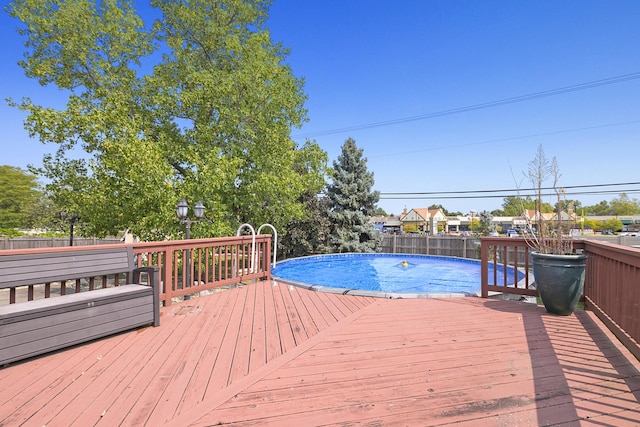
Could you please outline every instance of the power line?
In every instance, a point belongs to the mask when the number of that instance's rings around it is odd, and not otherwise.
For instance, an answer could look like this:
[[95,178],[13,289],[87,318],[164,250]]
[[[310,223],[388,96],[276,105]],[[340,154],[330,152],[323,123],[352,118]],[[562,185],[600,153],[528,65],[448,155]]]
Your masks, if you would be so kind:
[[[416,199],[427,200],[454,199],[476,199],[503,198],[513,196],[513,194],[496,194],[492,195],[462,195],[456,196],[438,195],[440,196],[432,195],[418,195],[396,196],[380,196],[380,200],[418,200]],[[563,196],[590,195],[608,195],[624,193],[627,194],[640,194],[640,190],[634,189],[628,189],[630,190],[618,191],[606,191],[584,192],[568,192],[563,194]],[[537,197],[537,193],[531,193],[529,194],[519,194],[518,197]],[[555,197],[556,193],[543,193],[542,197]]]
[[292,136],[292,139],[308,138],[348,132],[392,125],[462,113],[482,109],[543,98],[589,89],[602,86],[620,83],[640,78],[640,72],[617,76],[544,91],[543,91],[492,101],[425,114],[396,119],[346,127],[323,131],[305,133]]
[[[424,192],[380,192],[380,195],[429,195],[452,194],[468,194],[491,193],[503,193],[512,192],[533,191],[537,191],[537,188],[516,188],[512,189],[503,189],[481,190],[448,191]],[[587,185],[563,186],[557,188],[561,188],[565,190],[569,189],[588,188],[609,187],[635,185],[640,185],[640,182],[628,182],[626,183],[593,184]],[[553,190],[555,187],[541,187],[540,190]],[[622,192],[617,190],[614,192]]]
[[629,121],[605,124],[589,126],[585,127],[559,130],[519,136],[500,138],[475,142],[454,144],[433,147],[415,150],[411,150],[400,152],[381,154],[369,155],[367,158],[389,157],[417,153],[449,149],[458,148],[502,142],[526,139],[531,138],[538,138],[544,136],[548,136],[596,129],[608,127],[619,126],[637,123],[640,123],[640,120],[633,120]]
[[[453,199],[481,199],[515,197],[537,197],[537,188],[517,188],[511,189],[472,190],[454,191],[412,192],[380,192],[380,200],[435,200],[444,199],[448,200]],[[628,186],[640,185],[640,182],[627,182],[625,183],[615,183],[582,185],[568,186],[562,187],[563,193],[563,197],[571,196],[590,195],[610,195],[623,193],[628,194],[640,194],[640,189]],[[542,187],[539,189],[546,192],[541,195],[544,197],[553,197],[557,196],[553,187]],[[594,189],[606,187],[620,187],[623,186],[629,187],[621,189],[619,188],[614,189],[583,191],[577,191],[581,189]]]

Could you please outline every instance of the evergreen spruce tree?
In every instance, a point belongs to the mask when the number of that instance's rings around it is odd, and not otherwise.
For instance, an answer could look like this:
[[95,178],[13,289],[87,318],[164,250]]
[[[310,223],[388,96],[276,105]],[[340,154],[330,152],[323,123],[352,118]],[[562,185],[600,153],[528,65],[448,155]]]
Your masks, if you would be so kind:
[[371,191],[374,184],[373,173],[367,170],[367,159],[362,156],[364,150],[357,148],[355,140],[348,138],[342,147],[342,153],[333,164],[333,183],[327,186],[327,194],[329,201],[329,217],[331,221],[331,232],[329,239],[331,249],[335,252],[374,252],[378,250],[382,239],[369,220],[375,209],[379,198],[379,191]]

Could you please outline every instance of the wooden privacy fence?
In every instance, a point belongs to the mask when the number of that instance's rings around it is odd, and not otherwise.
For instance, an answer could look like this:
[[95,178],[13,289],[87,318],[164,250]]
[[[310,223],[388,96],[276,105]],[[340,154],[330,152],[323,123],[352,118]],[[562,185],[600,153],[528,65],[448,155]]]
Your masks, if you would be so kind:
[[[9,256],[19,254],[40,253],[44,250],[52,253],[57,252],[89,251],[110,248],[132,247],[136,267],[146,267],[155,266],[159,268],[160,284],[159,295],[161,304],[171,305],[174,299],[209,291],[213,289],[255,280],[269,280],[271,276],[271,235],[258,235],[254,239],[250,236],[139,243],[132,244],[102,245],[93,247],[8,250],[0,252],[0,256]],[[25,286],[14,289],[12,297],[7,289],[0,289],[0,305],[70,294],[117,286],[126,283],[127,278],[115,275],[96,277],[77,278],[73,280],[65,280],[62,276],[59,281]]]
[[[13,238],[0,237],[0,250],[9,250],[26,249],[45,248],[64,247],[69,246],[70,242],[68,237],[46,237],[22,236]],[[117,244],[122,243],[122,240],[118,238],[96,238],[74,237],[73,242],[74,246],[88,246],[110,244]]]
[[480,254],[479,250],[480,240],[473,237],[451,236],[436,236],[405,234],[401,235],[389,234],[384,234],[383,238],[381,251],[385,253],[395,253],[418,254],[459,257],[468,258],[479,259]]
[[[640,359],[640,249],[587,239],[578,239],[573,242],[576,249],[582,249],[587,256],[585,276],[584,298],[585,308],[593,311],[635,356]],[[538,296],[531,274],[530,248],[524,238],[497,238],[487,237],[481,239],[481,278],[482,296],[486,297],[492,292],[533,296]],[[508,267],[524,272],[524,279],[519,280],[507,274]]]

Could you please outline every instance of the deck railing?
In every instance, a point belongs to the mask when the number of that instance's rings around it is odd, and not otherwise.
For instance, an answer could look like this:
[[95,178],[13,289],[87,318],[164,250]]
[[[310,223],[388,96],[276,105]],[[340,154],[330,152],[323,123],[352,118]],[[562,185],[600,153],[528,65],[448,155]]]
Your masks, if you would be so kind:
[[[140,243],[132,244],[138,266],[159,266],[161,279],[160,300],[165,305],[171,305],[174,299],[230,285],[256,280],[270,280],[271,235],[260,235],[255,237],[255,252],[251,236]],[[575,246],[585,251],[587,258],[584,298],[585,308],[593,310],[634,354],[640,359],[640,253],[640,249],[590,240],[576,240]],[[538,296],[531,276],[530,249],[525,239],[488,237],[481,239],[481,278],[482,296],[486,297],[492,292]],[[525,273],[523,280],[510,279],[506,271],[511,267]],[[87,288],[74,281],[69,292],[78,292],[92,289],[93,281]],[[44,249],[3,250],[3,254],[24,253]],[[38,298],[31,285],[24,293],[26,299]],[[55,293],[51,291],[52,284],[44,284],[43,298]],[[61,295],[66,292],[67,283],[58,284]],[[71,248],[49,248],[48,251],[75,250]],[[107,286],[104,277],[101,286]],[[490,273],[489,264],[494,266]]]
[[[530,248],[525,239],[519,238],[488,238],[481,238],[481,296],[487,298],[490,292],[497,292],[520,295],[537,296],[537,291],[533,288],[530,276]],[[524,280],[519,280],[517,275],[508,275],[509,268],[525,273]],[[491,269],[492,274],[488,274]]]
[[[171,305],[175,298],[180,298],[226,286],[257,280],[271,280],[271,235],[257,235],[255,239],[255,246],[252,236],[137,243],[131,244],[135,257],[137,266],[158,266],[160,270],[160,302],[166,306]],[[16,288],[0,290],[0,304],[12,304],[18,302],[57,296],[124,284],[127,278],[116,275],[57,282],[21,286]],[[77,247],[4,250],[1,255],[24,254],[32,252],[47,252],[85,250],[91,250],[91,246]],[[111,246],[123,247],[123,243],[114,245],[100,245],[99,249]]]
[[584,240],[584,249],[587,256],[584,297],[586,307],[594,312],[635,356],[640,360],[640,248],[634,248],[610,243],[588,240]]
[[252,237],[248,236],[157,242],[149,242],[133,244],[133,250],[139,266],[159,266],[161,281],[160,298],[164,305],[170,305],[173,299],[251,280],[270,280],[271,235],[258,235],[255,239],[255,253],[252,259],[253,242]]
[[[583,250],[587,257],[585,276],[584,303],[586,309],[593,310],[632,353],[640,360],[640,249],[587,239],[579,239],[574,242],[574,248]],[[531,296],[538,296],[531,273],[530,248],[525,239],[519,238],[496,238],[489,237],[481,239],[481,295],[488,298],[490,292],[495,292]],[[524,273],[524,278],[519,281],[506,273],[509,267]]]

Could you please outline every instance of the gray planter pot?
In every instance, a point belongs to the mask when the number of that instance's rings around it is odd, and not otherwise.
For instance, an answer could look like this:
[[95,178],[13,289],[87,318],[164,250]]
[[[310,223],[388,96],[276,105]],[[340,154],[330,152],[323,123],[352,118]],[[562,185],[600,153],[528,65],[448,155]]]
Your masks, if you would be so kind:
[[531,254],[536,287],[546,309],[550,313],[561,315],[568,315],[572,314],[583,292],[586,261],[586,255],[564,255],[542,254],[533,251]]

